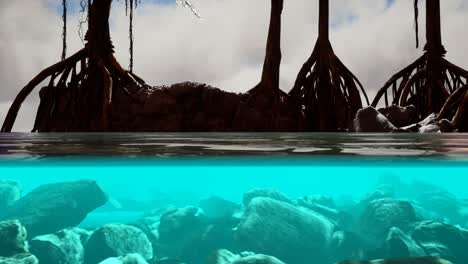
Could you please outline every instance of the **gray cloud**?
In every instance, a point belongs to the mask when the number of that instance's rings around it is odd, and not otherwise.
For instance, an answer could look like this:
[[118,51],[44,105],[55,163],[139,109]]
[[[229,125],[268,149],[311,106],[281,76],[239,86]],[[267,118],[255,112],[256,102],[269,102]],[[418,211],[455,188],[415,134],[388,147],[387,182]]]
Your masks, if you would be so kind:
[[[230,91],[243,92],[253,87],[260,80],[269,15],[269,0],[196,0],[196,4],[204,19],[199,21],[187,10],[173,6],[144,3],[138,8],[135,21],[135,71],[149,83],[154,85],[167,84],[188,80],[207,83]],[[371,98],[380,86],[394,73],[422,54],[421,49],[416,51],[414,38],[412,0],[397,0],[391,7],[387,7],[386,0],[331,0],[332,29],[331,38],[335,52],[363,83]],[[2,84],[0,91],[0,121],[4,118],[9,104],[19,90],[42,69],[56,62],[60,55],[60,16],[52,6],[60,4],[53,0],[23,0],[19,1],[1,1],[0,6],[0,77]],[[310,54],[317,36],[317,1],[303,0],[286,0],[283,18],[283,61],[281,71],[281,88],[287,91],[291,88],[300,67]],[[468,4],[463,0],[443,0],[442,4],[444,42],[449,52],[447,58],[458,65],[468,68],[468,55],[465,51],[467,36],[464,26],[468,13]],[[116,55],[123,65],[128,65],[128,22],[121,3],[115,1],[111,24],[113,40],[116,46]],[[36,92],[26,104],[25,110],[20,113],[15,130],[26,131],[31,128],[38,100]],[[70,36],[69,53],[78,50],[82,45],[76,33],[78,16],[70,17]],[[424,29],[424,14],[420,19],[421,28]],[[424,39],[423,30],[419,36]]]

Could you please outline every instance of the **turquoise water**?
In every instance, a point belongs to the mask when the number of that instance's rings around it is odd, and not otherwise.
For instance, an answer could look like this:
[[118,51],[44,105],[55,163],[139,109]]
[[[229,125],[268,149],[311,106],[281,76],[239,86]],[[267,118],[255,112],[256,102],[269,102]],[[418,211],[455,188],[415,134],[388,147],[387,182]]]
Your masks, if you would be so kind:
[[[21,198],[10,205],[0,215],[0,219],[26,219],[34,224],[33,236],[58,232],[60,228],[77,227],[93,232],[110,223],[132,224],[146,221],[144,231],[151,243],[153,256],[146,256],[141,248],[109,253],[104,257],[116,257],[130,253],[140,253],[150,264],[170,258],[173,263],[207,263],[206,258],[218,249],[227,249],[234,254],[247,251],[275,256],[286,263],[333,263],[348,259],[356,260],[437,255],[457,263],[468,263],[468,254],[448,242],[457,239],[468,244],[468,151],[468,135],[346,134],[6,134],[0,136],[0,193],[2,180],[11,180],[21,185]],[[41,224],[30,219],[48,212],[17,212],[13,214],[9,208],[28,208],[23,201],[43,185],[46,196],[49,183],[75,183],[82,180],[93,180],[107,196],[107,202],[85,212],[84,216],[73,222],[42,229]],[[73,211],[88,198],[86,190],[71,201],[56,210]],[[85,242],[81,259],[62,263],[100,263],[86,258],[102,244],[87,250]],[[336,237],[344,232],[353,234],[353,240],[336,243]],[[36,251],[32,242],[31,251],[47,262],[59,261]],[[252,196],[260,197],[245,203],[252,190],[268,190]],[[188,205],[198,209],[193,215],[184,211]],[[434,227],[428,224],[428,220],[443,224],[444,228]],[[67,197],[67,192],[60,190],[58,197]],[[318,241],[318,232],[324,240],[316,243],[304,241]],[[210,237],[212,228],[219,231]],[[166,215],[174,209],[175,216]],[[312,223],[321,219],[315,228]],[[324,226],[332,226],[330,233]],[[160,223],[166,223],[168,231]],[[304,220],[309,217],[315,221]],[[391,235],[399,239],[390,239]]]

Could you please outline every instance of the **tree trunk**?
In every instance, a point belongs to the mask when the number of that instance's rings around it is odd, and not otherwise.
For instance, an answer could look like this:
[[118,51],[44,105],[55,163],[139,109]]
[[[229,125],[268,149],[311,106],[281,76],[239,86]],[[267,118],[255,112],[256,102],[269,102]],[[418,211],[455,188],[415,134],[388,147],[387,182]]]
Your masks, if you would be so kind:
[[269,31],[267,40],[266,53],[262,74],[261,83],[262,89],[264,89],[264,93],[268,96],[276,100],[279,96],[280,65],[282,56],[281,51],[281,18],[283,7],[283,0],[271,0],[271,11]]
[[319,46],[319,81],[317,89],[317,97],[320,98],[318,105],[319,131],[336,131],[337,127],[332,125],[336,122],[333,120],[333,111],[332,107],[334,104],[333,100],[330,76],[330,59],[329,54],[330,50],[329,33],[329,0],[319,0],[319,34],[318,38]]
[[427,42],[425,48],[426,51],[435,52],[439,54],[445,54],[445,49],[442,44],[441,29],[440,3],[440,0],[426,0],[426,38]]

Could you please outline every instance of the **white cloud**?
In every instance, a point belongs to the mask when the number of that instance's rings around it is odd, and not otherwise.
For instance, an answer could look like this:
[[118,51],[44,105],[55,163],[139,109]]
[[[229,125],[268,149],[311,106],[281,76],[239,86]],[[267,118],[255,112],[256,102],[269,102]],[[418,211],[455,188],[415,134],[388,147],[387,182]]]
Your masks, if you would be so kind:
[[[137,10],[135,21],[135,72],[152,85],[168,84],[187,80],[207,83],[230,91],[243,92],[251,88],[259,81],[263,60],[269,15],[270,0],[199,0],[195,2],[204,19],[199,21],[187,10],[173,6],[142,3]],[[363,83],[371,98],[379,87],[394,73],[422,54],[422,50],[415,50],[412,0],[397,0],[390,8],[386,8],[386,0],[331,0],[331,15],[333,22],[331,37],[335,52]],[[0,76],[2,83],[0,94],[0,121],[7,112],[7,102],[11,101],[23,85],[42,69],[56,62],[60,55],[60,17],[52,7],[54,0],[23,0],[19,1],[1,1],[0,6]],[[281,86],[286,92],[290,89],[302,64],[310,54],[317,36],[317,1],[303,0],[286,0],[283,15],[283,61],[281,71]],[[465,51],[467,37],[465,23],[468,13],[468,5],[462,0],[443,0],[442,5],[444,42],[449,52],[447,58],[460,66],[468,68],[468,55]],[[128,65],[128,20],[125,16],[121,1],[114,3],[112,19],[112,34],[118,58],[123,65]],[[76,33],[78,17],[71,17],[69,25],[70,36],[69,53],[78,50],[81,44]],[[32,127],[35,111],[23,111],[18,118],[15,130],[28,130]],[[36,93],[27,104],[30,110],[38,100]],[[424,14],[420,19],[421,29],[420,38],[424,39]],[[421,14],[425,10],[422,3]]]

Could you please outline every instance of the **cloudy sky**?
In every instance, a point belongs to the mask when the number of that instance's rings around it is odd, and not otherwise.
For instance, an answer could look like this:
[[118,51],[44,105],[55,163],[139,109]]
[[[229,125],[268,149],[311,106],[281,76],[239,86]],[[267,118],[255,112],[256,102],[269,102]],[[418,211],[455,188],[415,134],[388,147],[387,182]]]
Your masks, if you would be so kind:
[[[135,25],[135,72],[152,85],[169,84],[188,80],[207,83],[228,91],[243,92],[253,87],[260,80],[269,16],[270,0],[193,0],[204,19],[198,20],[187,10],[177,6],[169,0],[143,0],[136,12]],[[331,0],[331,39],[336,53],[363,83],[372,99],[376,91],[394,73],[421,55],[421,49],[415,50],[415,44],[412,0]],[[0,122],[2,123],[12,100],[23,86],[44,68],[58,62],[61,52],[61,17],[59,0],[0,0],[0,94]],[[310,54],[317,36],[318,0],[285,0],[283,19],[281,88],[286,91],[290,90],[300,67]],[[458,65],[468,68],[468,30],[465,25],[468,20],[468,0],[442,0],[443,38],[448,51],[447,58]],[[123,0],[113,2],[111,31],[116,49],[116,56],[123,65],[128,65],[128,20],[125,16]],[[15,131],[29,131],[32,127],[38,103],[38,88],[24,104],[14,127]],[[82,47],[78,33],[79,14],[76,7],[79,0],[69,0],[73,12],[69,19],[69,55]],[[424,1],[421,1],[421,13],[424,13]],[[419,20],[424,29],[424,15]]]

